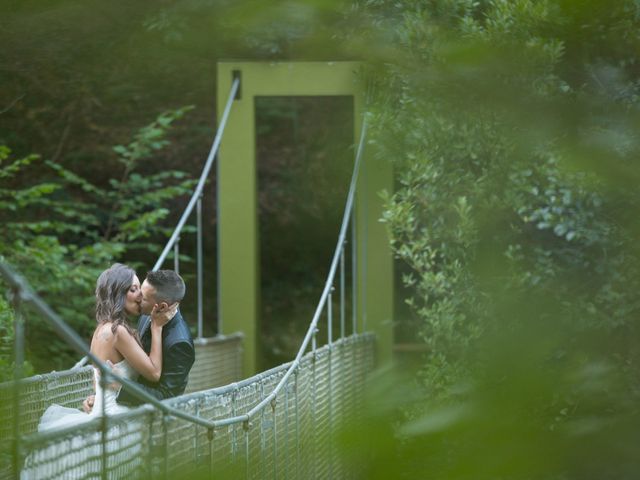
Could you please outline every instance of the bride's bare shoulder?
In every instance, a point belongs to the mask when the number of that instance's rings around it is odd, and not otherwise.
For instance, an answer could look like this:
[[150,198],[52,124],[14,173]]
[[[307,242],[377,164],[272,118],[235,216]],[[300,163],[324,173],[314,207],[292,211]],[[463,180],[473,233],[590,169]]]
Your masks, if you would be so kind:
[[93,340],[108,341],[113,338],[114,334],[111,322],[105,322],[98,325],[94,331],[93,336]]
[[116,336],[112,329],[112,324],[109,322],[105,322],[98,325],[94,331],[91,342],[90,348],[92,353],[96,355],[100,359],[104,361],[109,360],[113,361],[116,340]]
[[116,340],[125,340],[134,339],[134,338],[131,332],[128,328],[121,324],[116,327],[114,335],[115,335]]
[[114,327],[114,324],[111,322],[105,322],[99,325],[98,325],[93,335],[93,340],[100,342],[108,342],[117,341],[120,339],[127,338],[132,336],[130,331],[124,326],[120,324]]

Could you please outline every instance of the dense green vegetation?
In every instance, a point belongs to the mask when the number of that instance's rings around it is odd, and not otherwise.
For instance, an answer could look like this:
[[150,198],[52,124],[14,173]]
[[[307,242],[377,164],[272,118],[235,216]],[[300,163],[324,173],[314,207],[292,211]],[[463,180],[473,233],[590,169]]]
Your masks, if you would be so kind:
[[[32,232],[47,262],[21,265],[22,257],[8,256],[42,294],[50,287],[36,279],[45,278],[55,287],[45,298],[59,300],[52,305],[86,337],[93,327],[93,286],[97,273],[115,259],[139,266],[142,276],[155,262],[158,245],[165,240],[187,200],[176,191],[171,211],[157,210],[149,202],[136,208],[113,208],[107,200],[118,192],[111,179],[121,179],[126,170],[112,146],[129,142],[132,134],[164,111],[192,103],[196,108],[171,127],[170,142],[136,165],[123,196],[139,188],[151,193],[147,177],[179,167],[193,177],[200,173],[215,127],[215,61],[224,58],[269,58],[312,54],[327,59],[340,58],[336,48],[329,49],[331,31],[317,21],[326,15],[336,15],[330,7],[319,4],[311,10],[305,6],[278,7],[268,2],[242,2],[234,4],[198,0],[174,5],[88,2],[75,0],[35,1],[0,4],[3,23],[0,40],[5,47],[0,54],[0,143],[14,152],[1,165],[37,154],[19,175],[0,179],[7,194],[51,181],[53,164],[93,186],[88,189],[59,176],[47,198],[65,196],[70,205],[66,220],[82,209],[100,218],[79,217],[72,222],[75,234],[56,232],[64,250],[77,243],[81,250],[99,237],[102,250],[85,256],[92,268],[78,273],[73,249],[50,254],[59,247],[43,241],[49,231]],[[276,174],[267,173],[261,185],[262,210],[268,212],[277,207],[282,219],[295,217],[299,202],[281,201],[285,187],[277,173],[283,155],[271,151],[261,157],[261,164]],[[299,313],[292,333],[290,312],[285,320],[277,312],[291,303],[282,296],[264,307],[278,320],[269,323],[267,337],[280,339],[288,351],[282,352],[282,346],[267,345],[268,363],[292,355],[287,349],[298,342]],[[215,292],[215,249],[216,227],[214,181],[206,185],[204,206],[205,292]],[[30,343],[29,355],[37,369],[67,368],[77,359],[56,336],[49,336],[45,349]],[[117,229],[109,231],[109,217],[143,231],[137,215],[144,213],[156,226],[129,246],[130,239],[116,238]],[[308,294],[316,272],[302,282],[269,266],[271,291],[285,292],[292,283],[301,287],[292,297]],[[205,336],[215,333],[215,295],[205,295]],[[314,157],[320,150],[295,145],[296,153],[288,157],[287,166]],[[315,256],[311,250],[294,261],[293,270],[302,271],[308,257],[324,258],[322,245]],[[195,325],[195,295],[188,295],[183,306],[187,319]],[[26,222],[39,221],[42,213],[25,206],[17,215]],[[195,291],[194,275],[187,265],[183,272],[189,293]],[[195,247],[195,240],[186,237],[180,248],[188,258]],[[3,251],[21,252],[12,248],[13,237],[2,235]],[[275,139],[289,138],[287,126],[275,132]],[[30,340],[42,336],[42,329],[30,326]],[[0,221],[12,221],[7,209],[0,211]],[[279,124],[272,115],[266,128]],[[287,235],[288,246],[299,240]],[[300,128],[301,136],[309,135],[310,129]],[[294,309],[307,301],[297,300]]]
[[[49,54],[24,55],[26,47],[8,49],[3,63],[0,143],[17,151],[2,150],[0,212],[4,226],[0,253],[17,264],[79,329],[89,329],[91,287],[98,271],[114,258],[134,258],[166,212],[150,207],[183,192],[184,178],[172,171],[176,155],[185,154],[187,170],[195,172],[199,141],[207,137],[213,107],[212,64],[217,56],[337,59],[358,58],[367,61],[362,75],[371,83],[369,151],[393,162],[397,177],[397,190],[384,193],[387,224],[415,325],[427,349],[416,378],[376,377],[367,429],[356,431],[366,463],[362,478],[416,477],[490,479],[634,478],[640,466],[636,457],[640,384],[637,318],[639,313],[638,212],[640,204],[638,159],[640,7],[634,0],[442,0],[269,3],[243,2],[233,5],[202,0],[155,8],[118,4],[100,7],[117,14],[118,29],[92,19],[88,44],[70,50],[85,30],[62,30],[65,42],[52,42]],[[141,162],[128,166],[130,146],[111,150],[110,145],[128,143],[124,138],[163,110],[188,103],[199,105],[177,128],[182,142],[155,153],[152,167]],[[63,19],[83,18],[78,2],[52,2],[58,7],[47,9],[33,1],[13,11],[3,37],[17,44],[30,24],[44,27],[27,45],[32,54]],[[301,187],[296,178],[278,178],[278,158],[267,156],[263,210],[278,213],[265,230],[308,208],[295,201],[282,201],[284,185]],[[268,337],[280,339],[270,355],[280,361],[297,332],[285,324],[269,326]],[[162,198],[109,208],[125,191],[166,192]],[[11,311],[0,302],[2,338],[10,338]],[[276,277],[285,270],[278,255],[265,261]],[[34,364],[41,355],[65,356],[50,349],[32,352]],[[304,272],[310,258],[302,255],[292,271]],[[309,275],[292,298],[310,287],[316,277]],[[291,288],[284,282],[268,286],[274,291]],[[114,165],[118,166],[118,181],[108,181]],[[272,119],[289,115],[271,107]],[[75,65],[73,83],[66,71]]]
[[[408,437],[398,450],[404,466],[414,475],[427,471],[436,478],[633,478],[639,462],[624,446],[637,445],[639,376],[638,320],[639,306],[638,208],[639,92],[637,53],[640,10],[637,2],[505,1],[439,1],[410,2],[362,1],[351,15],[374,52],[369,74],[378,82],[372,113],[372,136],[377,154],[394,162],[397,173],[397,191],[387,194],[385,216],[396,257],[406,266],[403,281],[411,293],[407,301],[422,327],[420,333],[428,348],[419,376],[421,400],[407,406],[403,431]],[[375,478],[386,478],[384,444],[369,473]]]
[[[210,129],[202,128],[215,106],[206,75],[199,75],[202,56],[209,56],[213,50],[184,52],[157,29],[153,9],[120,1],[106,3],[66,1],[3,2],[0,6],[0,15],[3,19],[0,86],[0,143],[3,147],[0,168],[0,220],[3,225],[0,250],[62,317],[88,339],[94,326],[93,295],[97,274],[115,260],[127,262],[139,267],[141,276],[152,266],[158,251],[178,212],[165,208],[171,203],[183,204],[187,183],[185,173],[176,171],[177,167],[193,176],[207,151]],[[79,358],[37,316],[27,316],[27,357],[38,371],[69,368]],[[190,78],[187,91],[176,88],[178,71]],[[200,106],[175,123],[186,112],[187,103]],[[2,316],[3,331],[11,317]]]
[[[169,212],[165,205],[171,200],[189,191],[193,184],[181,171],[167,170],[143,176],[136,172],[138,164],[149,159],[153,153],[167,145],[166,133],[172,122],[183,115],[187,109],[163,113],[151,124],[139,130],[130,144],[114,146],[113,150],[120,164],[116,177],[110,179],[108,187],[102,188],[55,162],[42,160],[37,154],[15,159],[7,147],[0,146],[0,177],[5,182],[0,190],[0,208],[4,229],[0,245],[0,257],[17,266],[33,287],[82,337],[89,338],[93,330],[93,290],[96,278],[105,267],[123,257],[159,253],[160,245],[150,241],[162,231],[160,222]],[[63,342],[51,340],[50,329],[39,316],[26,314],[26,337],[27,357],[39,371],[70,368],[77,360]],[[3,303],[1,322],[4,344],[12,339],[11,314]],[[4,354],[1,365],[3,377],[7,378],[9,361]]]

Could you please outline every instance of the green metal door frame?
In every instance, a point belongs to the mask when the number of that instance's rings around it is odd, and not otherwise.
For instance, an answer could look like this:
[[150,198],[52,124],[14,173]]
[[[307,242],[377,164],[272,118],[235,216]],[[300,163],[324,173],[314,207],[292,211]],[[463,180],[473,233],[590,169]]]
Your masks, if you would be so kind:
[[[363,89],[355,75],[360,65],[356,62],[246,62],[225,61],[218,63],[217,86],[217,99],[226,99],[235,75],[241,78],[239,97],[234,102],[220,147],[217,164],[218,220],[218,287],[220,324],[225,331],[241,331],[245,334],[244,355],[244,375],[248,376],[256,373],[258,349],[260,288],[255,124],[255,96],[354,96],[354,142],[359,140],[363,112]],[[393,187],[392,171],[389,163],[367,155],[364,159],[356,200],[356,225],[358,242],[356,255],[358,268],[357,295],[358,329],[372,331],[378,336],[377,357],[380,362],[390,361],[393,337],[392,328],[393,302],[393,263],[386,231],[380,222],[382,207],[379,192],[384,189],[391,191]],[[224,102],[218,101],[218,120],[222,116]]]

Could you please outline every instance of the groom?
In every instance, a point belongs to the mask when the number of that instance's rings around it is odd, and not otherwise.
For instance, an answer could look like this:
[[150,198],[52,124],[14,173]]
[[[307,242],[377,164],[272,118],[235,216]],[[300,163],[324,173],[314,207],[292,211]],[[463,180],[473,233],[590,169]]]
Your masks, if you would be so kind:
[[[165,312],[174,307],[176,312],[172,319],[163,327],[162,336],[162,345],[163,365],[160,380],[156,383],[150,382],[140,377],[137,385],[152,396],[160,400],[177,396],[183,393],[187,384],[189,372],[195,360],[195,352],[190,330],[176,306],[185,295],[185,285],[183,279],[173,270],[159,270],[153,272],[149,272],[141,287],[141,296],[140,309],[142,314],[138,323],[138,332],[143,349],[149,354],[151,346],[150,315],[155,305],[156,312]],[[134,406],[146,403],[136,397],[124,384],[116,401],[120,404]],[[83,404],[83,408],[86,412],[90,412],[93,405],[94,396],[90,396]]]

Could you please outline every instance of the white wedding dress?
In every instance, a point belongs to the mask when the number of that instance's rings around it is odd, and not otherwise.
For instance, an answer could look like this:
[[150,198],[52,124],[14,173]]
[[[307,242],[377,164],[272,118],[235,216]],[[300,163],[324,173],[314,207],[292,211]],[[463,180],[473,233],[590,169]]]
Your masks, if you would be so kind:
[[[94,369],[95,391],[95,402],[91,413],[88,414],[83,411],[73,408],[66,407],[54,404],[48,407],[41,418],[38,427],[38,432],[54,429],[64,428],[89,421],[97,417],[102,416],[103,412],[107,415],[114,415],[128,410],[128,408],[117,404],[116,400],[119,390],[108,388],[104,391],[104,410],[103,407],[103,398],[102,389],[99,378],[101,373],[98,369]],[[114,373],[115,373],[127,379],[133,379],[137,378],[137,374],[125,359],[113,365]]]
[[[52,478],[76,479],[89,478],[99,478],[101,474],[101,447],[102,435],[99,429],[80,430],[76,433],[72,427],[81,425],[105,414],[110,416],[129,411],[127,407],[118,405],[116,401],[119,389],[105,388],[104,395],[99,381],[100,373],[96,368],[94,374],[96,392],[94,405],[90,415],[78,409],[55,405],[49,406],[39,421],[38,432],[45,432],[53,434],[53,430],[61,430],[60,440],[48,441],[33,450],[26,456],[20,476],[21,480]],[[108,426],[107,432],[109,457],[107,467],[111,471],[109,478],[127,478],[130,471],[139,471],[144,461],[141,448],[142,440],[140,425],[129,420]],[[114,373],[125,378],[135,380],[138,375],[125,359],[113,365]]]

